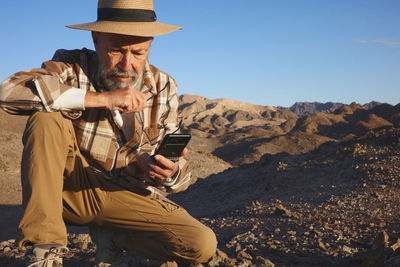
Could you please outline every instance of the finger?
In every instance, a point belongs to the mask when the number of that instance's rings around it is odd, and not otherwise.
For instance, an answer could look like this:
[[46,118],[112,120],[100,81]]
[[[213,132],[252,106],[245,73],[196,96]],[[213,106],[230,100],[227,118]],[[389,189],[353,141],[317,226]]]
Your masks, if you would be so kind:
[[146,153],[137,157],[138,164],[140,164],[140,166],[143,172],[145,172],[147,174],[152,171],[152,166],[150,165],[155,165],[149,159],[150,157],[148,153]]
[[185,156],[187,154],[188,150],[187,148],[184,148],[180,156],[181,157]]
[[150,175],[157,178],[162,180],[172,176],[172,174],[173,174],[171,170],[166,170],[158,167],[154,170],[152,170],[149,172],[149,176]]
[[157,179],[162,180],[168,177],[170,177],[169,174],[169,172],[161,168],[151,160],[149,161],[145,158],[143,158],[144,162],[145,162],[144,164],[146,167],[146,171],[145,173],[153,179]]
[[[138,166],[140,163],[140,168],[148,175],[153,177],[154,178],[162,180],[166,178],[171,177],[177,172],[178,168],[178,164],[171,161],[160,155],[156,155],[153,161],[153,159],[149,154],[145,153],[137,157]],[[160,163],[157,159],[157,157],[160,161],[160,158],[163,162],[164,163]],[[168,166],[164,166],[164,164],[166,165]]]
[[144,164],[146,165],[148,169],[148,173],[152,175],[158,175],[165,176],[166,172],[167,169],[163,168],[163,166],[159,165],[158,162],[147,154],[146,157],[143,157]]
[[148,173],[148,176],[150,176],[150,178],[159,180],[163,180],[168,177],[165,177],[162,175],[153,171],[152,171]]
[[163,156],[159,154],[156,154],[154,157],[155,160],[158,164],[159,165],[165,169],[173,169],[175,164],[174,162]]
[[154,157],[157,162],[158,165],[154,168],[155,171],[162,174],[165,178],[170,177],[176,173],[178,169],[179,168],[178,163],[173,162],[166,158],[161,155],[157,155]]

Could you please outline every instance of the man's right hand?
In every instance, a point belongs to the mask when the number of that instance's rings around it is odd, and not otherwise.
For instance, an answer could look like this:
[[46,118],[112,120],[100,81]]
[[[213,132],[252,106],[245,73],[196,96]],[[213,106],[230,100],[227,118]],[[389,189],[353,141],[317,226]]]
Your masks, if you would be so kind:
[[143,110],[146,104],[146,95],[141,92],[136,90],[132,87],[128,86],[123,88],[111,91],[105,92],[87,92],[85,96],[85,108],[102,108],[112,110],[117,110],[123,113],[128,113],[137,112]]

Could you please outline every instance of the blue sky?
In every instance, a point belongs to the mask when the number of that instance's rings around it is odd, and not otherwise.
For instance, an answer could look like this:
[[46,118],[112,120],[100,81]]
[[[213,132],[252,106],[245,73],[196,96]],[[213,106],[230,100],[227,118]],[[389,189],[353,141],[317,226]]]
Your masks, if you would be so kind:
[[[211,99],[228,98],[262,105],[289,106],[299,101],[339,102],[348,103],[355,102],[363,104],[373,100],[395,104],[400,103],[400,0],[220,0],[215,1],[173,0],[154,0],[158,21],[185,27],[182,31],[159,37],[154,40],[150,58],[151,63],[171,74],[178,82],[180,94],[192,94],[204,96]],[[84,47],[93,48],[89,32],[69,29],[64,25],[96,21],[96,0],[80,0],[58,1],[42,0],[38,1],[7,1],[3,3],[0,19],[1,50],[0,81],[18,71],[39,67],[42,62],[49,59],[57,48],[71,49]]]

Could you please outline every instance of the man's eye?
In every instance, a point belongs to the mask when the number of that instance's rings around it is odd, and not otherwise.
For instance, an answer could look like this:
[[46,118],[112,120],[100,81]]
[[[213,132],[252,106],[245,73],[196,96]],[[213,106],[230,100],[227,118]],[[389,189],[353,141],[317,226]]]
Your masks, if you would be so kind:
[[109,53],[112,55],[119,55],[123,53],[119,50],[111,50]]
[[135,50],[131,52],[135,55],[137,55],[141,56],[146,54],[146,51],[142,50]]

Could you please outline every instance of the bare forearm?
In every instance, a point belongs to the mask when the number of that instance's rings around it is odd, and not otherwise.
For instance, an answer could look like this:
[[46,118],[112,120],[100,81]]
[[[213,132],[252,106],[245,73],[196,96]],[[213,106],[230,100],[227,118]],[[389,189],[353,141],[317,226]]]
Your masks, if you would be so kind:
[[99,108],[108,109],[110,108],[107,99],[107,93],[105,92],[94,92],[88,91],[85,96],[85,98],[84,102],[85,108]]
[[121,89],[105,92],[87,92],[87,95],[85,97],[85,108],[102,108],[112,110],[117,110],[123,113],[128,113],[141,111],[145,107],[146,101],[146,95],[140,92],[135,90],[131,87],[126,87]]

